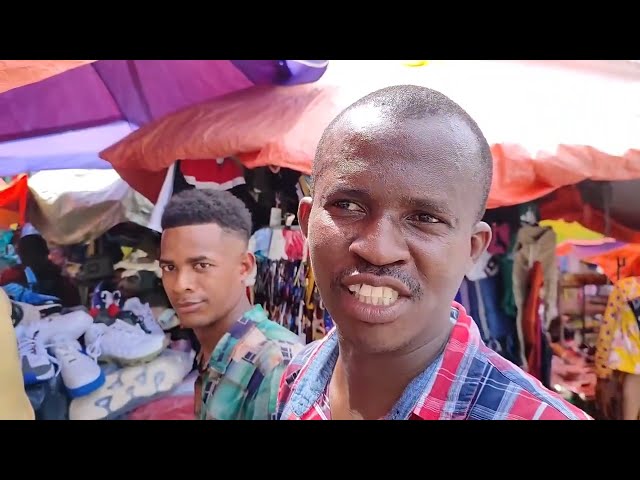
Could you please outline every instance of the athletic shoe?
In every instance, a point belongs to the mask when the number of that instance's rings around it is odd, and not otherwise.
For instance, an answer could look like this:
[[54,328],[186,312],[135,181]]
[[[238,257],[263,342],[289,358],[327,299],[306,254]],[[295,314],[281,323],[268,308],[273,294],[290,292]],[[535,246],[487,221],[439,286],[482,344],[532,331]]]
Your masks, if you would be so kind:
[[147,362],[158,356],[167,346],[167,340],[163,334],[147,334],[139,325],[133,326],[119,319],[110,326],[100,323],[94,323],[85,334],[85,341],[88,353],[95,358],[105,361],[110,360],[122,365],[128,365],[138,363]]
[[25,385],[31,385],[51,379],[56,373],[54,365],[58,361],[48,353],[47,349],[39,330],[33,325],[16,325],[15,330],[18,343],[18,349],[21,360],[22,370]]
[[57,360],[61,376],[68,393],[71,398],[75,398],[89,394],[101,387],[105,381],[105,377],[96,361],[88,355],[83,352],[81,346],[77,340],[71,340],[63,336],[54,338],[51,350],[53,355]]

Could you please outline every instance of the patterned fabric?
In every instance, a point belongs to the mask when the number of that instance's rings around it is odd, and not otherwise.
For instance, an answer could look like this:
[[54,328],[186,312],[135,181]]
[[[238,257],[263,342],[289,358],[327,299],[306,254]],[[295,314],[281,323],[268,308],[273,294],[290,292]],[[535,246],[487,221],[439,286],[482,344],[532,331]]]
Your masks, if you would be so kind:
[[639,327],[640,305],[640,277],[629,277],[618,282],[609,296],[608,302],[600,329],[596,349],[595,361],[596,373],[599,378],[606,379],[610,377],[613,370],[634,374],[640,374],[640,331]]
[[292,358],[302,350],[303,346],[296,335],[269,319],[262,307],[258,305],[244,315],[219,342],[207,363],[203,361],[202,356],[198,359],[200,374],[196,383],[196,418],[207,420],[265,420],[274,419],[279,383],[286,367]]
[[[385,419],[406,419],[425,420],[448,419],[488,420],[507,419],[519,420],[536,419],[591,419],[588,415],[545,388],[540,382],[485,346],[482,341],[477,326],[461,305],[454,302],[451,319],[454,325],[448,342],[440,355],[424,372],[414,379]],[[327,390],[328,385],[338,354],[337,334],[334,328],[323,340],[310,344],[289,365],[282,380],[278,400],[277,418],[289,420],[331,419]]]

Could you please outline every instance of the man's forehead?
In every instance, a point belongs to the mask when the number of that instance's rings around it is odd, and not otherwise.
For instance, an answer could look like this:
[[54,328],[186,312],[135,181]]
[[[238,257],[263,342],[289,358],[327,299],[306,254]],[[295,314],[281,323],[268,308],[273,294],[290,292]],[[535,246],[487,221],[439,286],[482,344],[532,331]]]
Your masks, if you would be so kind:
[[323,171],[326,167],[342,169],[351,167],[343,165],[345,162],[354,163],[354,167],[368,162],[372,168],[390,167],[425,174],[451,170],[475,170],[480,153],[480,145],[471,129],[459,119],[443,116],[435,116],[421,119],[387,120],[363,115],[355,118],[355,122],[351,121],[353,117],[346,118],[335,125],[318,155]]

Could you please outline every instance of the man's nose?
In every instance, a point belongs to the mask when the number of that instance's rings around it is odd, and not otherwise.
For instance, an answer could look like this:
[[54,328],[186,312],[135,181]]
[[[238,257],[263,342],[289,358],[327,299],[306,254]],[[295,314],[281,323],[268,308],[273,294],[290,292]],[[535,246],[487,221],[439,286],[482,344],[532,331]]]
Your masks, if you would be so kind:
[[174,291],[178,292],[182,292],[186,291],[193,290],[193,271],[192,273],[189,268],[177,270],[174,274],[175,276]]
[[355,239],[350,246],[350,251],[357,255],[370,264],[378,266],[383,266],[406,262],[409,257],[409,251],[404,237],[399,226],[394,223],[393,220],[387,217],[380,217],[361,224],[361,229]]

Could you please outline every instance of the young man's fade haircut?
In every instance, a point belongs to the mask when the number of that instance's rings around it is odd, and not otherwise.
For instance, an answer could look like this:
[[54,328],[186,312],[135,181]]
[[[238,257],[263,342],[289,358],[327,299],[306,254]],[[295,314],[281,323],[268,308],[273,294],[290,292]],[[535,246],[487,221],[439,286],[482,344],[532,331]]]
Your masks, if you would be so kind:
[[236,234],[247,241],[251,238],[252,222],[251,214],[243,202],[228,191],[201,189],[191,189],[179,193],[173,196],[166,207],[162,216],[161,225],[163,231],[168,229],[196,225],[215,224],[227,232]]

